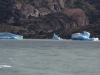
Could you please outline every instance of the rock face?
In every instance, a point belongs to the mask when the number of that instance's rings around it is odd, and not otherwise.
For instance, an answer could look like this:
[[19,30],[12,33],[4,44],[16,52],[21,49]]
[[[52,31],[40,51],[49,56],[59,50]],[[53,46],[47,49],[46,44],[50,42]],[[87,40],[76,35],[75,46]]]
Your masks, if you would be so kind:
[[[6,21],[9,25],[9,23],[14,23],[20,21],[24,19],[28,19],[27,20],[31,17],[38,17],[43,15],[47,15],[51,13],[56,13],[58,12],[63,13],[65,14],[73,20],[72,23],[73,24],[69,24],[73,27],[74,26],[88,25],[89,23],[88,19],[85,15],[83,11],[80,9],[67,9],[63,11],[60,9],[64,8],[65,3],[64,5],[65,0],[43,0],[45,1],[39,0],[31,0],[32,4],[31,2],[32,5],[24,3],[23,4],[15,0],[10,0],[8,5],[9,5],[7,9],[8,10],[8,14],[11,14],[6,17],[8,17]],[[43,5],[41,5],[41,3],[45,2],[44,3],[44,6],[46,3],[47,7],[44,8]],[[36,5],[38,8],[40,5],[42,6],[40,8],[36,9]],[[61,23],[63,24],[63,20]],[[69,23],[65,23],[65,25],[67,24]],[[32,6],[33,4],[34,6],[34,7]],[[48,8],[50,9],[47,9]],[[74,21],[76,22],[73,22]]]
[[[5,9],[7,12],[5,18],[5,23],[19,26],[24,27],[25,29],[17,31],[16,33],[21,34],[26,36],[30,34],[33,36],[33,35],[40,34],[45,34],[53,32],[62,28],[64,29],[68,29],[81,26],[88,25],[89,23],[89,21],[84,12],[82,9],[67,9],[65,6],[65,4],[66,0],[26,0],[25,2],[21,2],[16,0],[9,0],[8,3],[7,5],[6,3]],[[77,0],[72,0],[73,1],[69,3],[72,4]]]
[[21,7],[22,14],[26,16],[25,17],[27,20],[29,16],[31,16],[38,17],[39,13],[40,12],[31,5],[27,4],[26,3],[22,9]]
[[47,8],[48,8],[54,12],[56,11],[60,11],[62,7],[63,9],[65,5],[64,1],[65,3],[65,0],[29,0],[29,3],[34,6],[37,7],[42,8],[40,7],[44,8],[42,7]]
[[39,11],[31,5],[29,4],[22,4],[19,2],[15,0],[11,0],[10,2],[9,0],[8,8],[5,10],[7,10],[7,14],[10,14],[6,16],[8,17],[6,20],[7,23],[10,24],[23,19],[28,19],[29,15],[30,16],[38,17],[39,13]]
[[88,19],[85,15],[83,10],[79,9],[68,9],[70,10],[66,10],[62,12],[64,13],[70,17],[74,20],[75,20],[76,24],[77,25],[71,25],[74,26],[81,26],[88,25],[89,24],[89,20]]
[[46,33],[50,33],[57,30],[62,29],[60,28],[67,29],[73,28],[76,27],[74,28],[81,26],[88,25],[89,23],[87,18],[84,13],[81,9],[69,9],[71,10],[67,10],[60,12],[53,13],[43,16],[33,19],[27,20],[23,20],[19,22],[19,25],[22,25],[27,26],[29,23],[29,28],[27,29],[34,30],[32,31],[36,32],[36,34]]

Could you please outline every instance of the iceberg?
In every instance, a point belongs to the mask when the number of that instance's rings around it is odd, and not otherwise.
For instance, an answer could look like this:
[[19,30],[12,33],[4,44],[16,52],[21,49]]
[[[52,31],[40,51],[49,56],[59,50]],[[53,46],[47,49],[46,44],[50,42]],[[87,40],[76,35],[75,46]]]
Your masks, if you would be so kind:
[[54,33],[53,38],[51,39],[58,40],[64,40],[62,38],[58,36]]
[[0,39],[23,39],[23,36],[10,33],[6,32],[2,32],[4,33],[0,33]]
[[82,32],[84,33],[76,33],[72,34],[72,38],[71,36],[72,40],[81,40],[94,41],[98,41],[100,39],[98,38],[94,38],[96,37],[90,38],[88,37],[90,37],[90,33],[85,31]]

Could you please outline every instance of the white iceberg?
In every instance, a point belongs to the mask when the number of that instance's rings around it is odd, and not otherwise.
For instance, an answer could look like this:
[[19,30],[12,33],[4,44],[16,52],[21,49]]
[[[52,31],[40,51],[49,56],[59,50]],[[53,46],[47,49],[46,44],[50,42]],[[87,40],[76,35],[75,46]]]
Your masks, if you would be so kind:
[[51,39],[58,40],[64,40],[62,38],[58,36],[54,33],[53,38]]
[[88,37],[90,37],[90,33],[85,31],[82,33],[76,33],[72,34],[72,37],[70,37],[74,40],[81,40],[94,41],[98,41],[100,39],[98,38],[94,38],[96,37],[90,38]]
[[23,36],[10,33],[6,32],[2,32],[4,33],[0,33],[0,39],[23,39]]

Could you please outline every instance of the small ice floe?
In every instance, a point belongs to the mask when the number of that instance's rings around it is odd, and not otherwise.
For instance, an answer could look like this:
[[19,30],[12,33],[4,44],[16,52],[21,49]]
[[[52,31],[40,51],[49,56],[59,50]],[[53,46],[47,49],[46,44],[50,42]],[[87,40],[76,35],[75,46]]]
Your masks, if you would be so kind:
[[51,39],[58,40],[64,40],[62,38],[58,36],[54,33],[53,38]]
[[11,66],[9,65],[0,65],[0,68],[11,68]]
[[11,33],[7,32],[6,32],[1,33],[0,31],[0,39],[23,39],[23,36]]

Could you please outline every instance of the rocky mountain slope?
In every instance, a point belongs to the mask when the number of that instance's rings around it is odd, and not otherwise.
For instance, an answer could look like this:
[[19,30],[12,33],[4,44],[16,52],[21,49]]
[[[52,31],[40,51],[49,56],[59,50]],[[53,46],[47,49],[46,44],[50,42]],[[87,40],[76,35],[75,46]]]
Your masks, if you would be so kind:
[[[87,31],[91,30],[92,31],[89,32],[94,33],[96,32],[92,30],[89,28],[91,28],[90,24],[98,24],[99,22],[99,17],[100,19],[99,13],[100,11],[99,6],[100,1],[99,0],[95,1],[91,0],[0,0],[0,31],[2,32],[7,31],[5,32],[10,32],[22,35],[25,37],[23,38],[51,38],[54,32],[55,32],[60,36],[61,36],[66,39],[66,38],[70,38],[71,34],[76,31],[77,31],[77,27],[78,28],[82,30],[87,30]],[[100,37],[98,33],[97,32],[96,36]],[[83,29],[80,28],[84,27],[83,28]]]

